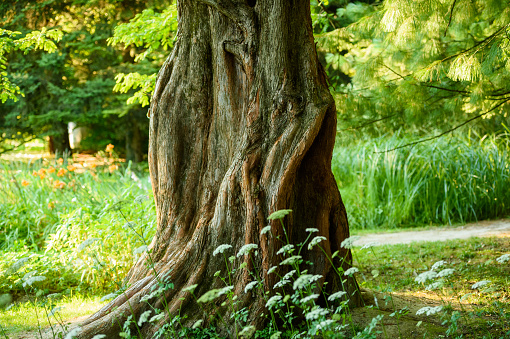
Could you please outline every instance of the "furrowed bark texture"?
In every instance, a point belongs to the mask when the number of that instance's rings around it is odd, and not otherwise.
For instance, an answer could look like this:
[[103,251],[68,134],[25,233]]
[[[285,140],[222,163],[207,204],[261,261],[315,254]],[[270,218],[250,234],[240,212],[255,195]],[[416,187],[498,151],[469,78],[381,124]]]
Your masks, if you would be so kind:
[[[174,289],[166,291],[164,297],[151,298],[150,303],[155,307],[166,308],[168,315],[156,324],[145,323],[139,330],[146,338],[153,337],[157,330],[177,314],[185,316],[181,323],[188,327],[201,318],[206,326],[212,315],[221,313],[228,322],[231,310],[220,306],[226,297],[217,299],[214,303],[198,306],[191,294],[183,289],[194,284],[199,284],[194,293],[198,297],[210,289],[226,287],[215,274],[219,269],[226,278],[225,258],[221,255],[213,256],[213,250],[223,243],[233,245],[227,256],[234,255],[244,244],[259,244],[258,254],[237,259],[236,266],[246,261],[247,269],[237,271],[231,279],[238,299],[237,308],[248,307],[250,312],[248,323],[260,326],[266,300],[259,289],[244,294],[244,286],[253,279],[247,272],[256,269],[268,292],[277,280],[276,274],[267,274],[268,269],[284,259],[275,253],[283,246],[284,233],[279,220],[269,222],[267,218],[272,212],[282,209],[294,210],[283,220],[291,242],[297,244],[307,237],[306,228],[316,228],[328,239],[321,244],[328,256],[338,250],[350,261],[350,251],[340,248],[340,243],[349,236],[345,210],[331,170],[331,160],[336,130],[336,114],[323,69],[318,61],[312,32],[309,1],[301,0],[183,0],[177,2],[179,13],[179,34],[172,53],[160,71],[150,109],[150,129],[149,164],[157,210],[158,232],[150,246],[151,254],[140,259],[129,273],[129,289],[85,322],[80,338],[88,338],[103,332],[109,338],[115,338],[121,325],[132,312],[135,319],[150,307],[141,298],[151,292],[163,276],[176,284]],[[328,282],[326,286],[329,291],[347,290],[352,293],[356,283],[350,279],[343,285],[320,249],[316,247],[311,251],[303,250],[303,259],[315,263],[306,269],[312,274],[322,274]],[[232,336],[234,325],[218,323],[226,336]],[[261,228],[272,225],[272,234],[260,235]],[[357,303],[356,294],[350,301]]]

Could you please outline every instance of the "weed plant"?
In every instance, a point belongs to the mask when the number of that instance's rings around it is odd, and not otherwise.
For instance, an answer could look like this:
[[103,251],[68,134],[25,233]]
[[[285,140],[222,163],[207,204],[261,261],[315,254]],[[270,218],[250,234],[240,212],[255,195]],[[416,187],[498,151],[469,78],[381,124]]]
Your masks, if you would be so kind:
[[372,140],[344,147],[337,145],[334,154],[332,167],[345,203],[351,229],[397,228],[403,226],[435,224],[443,225],[489,219],[505,216],[510,212],[510,164],[508,135],[497,137],[483,137],[476,142],[461,138],[440,138],[432,142],[396,149],[408,141],[396,137]]
[[[39,289],[47,293],[107,293],[119,289],[123,277],[144,248],[143,240],[151,238],[155,230],[155,214],[148,177],[139,178],[128,166],[123,166],[115,156],[112,145],[106,152],[102,152],[93,162],[79,162],[70,158],[61,158],[57,160],[29,162],[4,162],[0,164],[0,254],[0,294],[10,293],[15,299],[25,294],[23,283],[31,277],[38,276],[45,277],[38,284]],[[142,237],[133,237],[133,226],[139,227]]]

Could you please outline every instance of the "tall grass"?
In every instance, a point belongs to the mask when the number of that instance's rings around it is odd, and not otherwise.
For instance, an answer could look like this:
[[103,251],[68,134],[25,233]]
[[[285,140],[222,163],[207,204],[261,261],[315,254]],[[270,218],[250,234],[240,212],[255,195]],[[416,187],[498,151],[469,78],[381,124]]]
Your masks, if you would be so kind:
[[[155,213],[150,184],[147,177],[137,177],[129,166],[124,166],[114,157],[106,157],[99,162],[86,163],[71,159],[49,160],[40,160],[33,162],[11,161],[0,161],[0,258],[0,275],[0,294],[9,293],[15,297],[25,295],[23,283],[32,276],[45,276],[38,286],[47,293],[77,292],[82,293],[106,293],[119,289],[123,278],[136,259],[144,249],[144,241],[151,238],[155,229]],[[134,236],[133,230],[140,233],[141,237]]]
[[391,150],[407,142],[397,138],[371,140],[352,146],[336,146],[332,167],[345,203],[351,228],[358,229],[391,228],[414,225],[462,223],[505,216],[510,210],[510,179],[509,156],[510,144],[506,135],[502,137],[485,137],[475,142],[460,138],[441,138],[434,141],[400,149]]

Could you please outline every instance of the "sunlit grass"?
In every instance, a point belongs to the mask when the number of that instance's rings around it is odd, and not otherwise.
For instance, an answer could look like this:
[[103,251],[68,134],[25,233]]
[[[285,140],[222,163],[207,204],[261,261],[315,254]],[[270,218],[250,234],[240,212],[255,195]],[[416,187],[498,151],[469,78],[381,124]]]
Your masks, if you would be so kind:
[[[94,296],[87,297],[80,295],[74,295],[67,297],[65,296],[58,300],[53,301],[52,305],[48,304],[47,298],[43,297],[38,300],[34,297],[34,301],[37,307],[29,301],[17,304],[8,310],[0,310],[0,323],[7,335],[17,333],[23,331],[36,331],[39,327],[44,329],[53,326],[55,329],[62,330],[61,324],[68,324],[70,320],[91,314],[100,309],[106,302],[101,302],[100,297]],[[59,311],[55,313],[55,316],[47,316],[51,310],[60,307]],[[2,333],[0,332],[0,338]]]
[[[364,287],[370,289],[412,293],[425,290],[429,282],[422,284],[416,283],[415,279],[419,274],[429,270],[437,261],[446,261],[442,268],[451,268],[455,271],[442,288],[426,291],[427,294],[451,300],[465,296],[463,302],[474,304],[491,308],[494,303],[499,303],[506,311],[510,313],[510,268],[508,263],[499,263],[495,260],[502,255],[510,252],[510,238],[506,237],[500,238],[476,238],[435,242],[419,242],[408,244],[388,245],[372,247],[370,251],[355,248],[353,252],[355,263],[361,270],[363,274],[359,275],[359,283]],[[472,289],[473,284],[483,280],[490,280],[490,284],[480,290]],[[377,277],[373,277],[376,272]]]

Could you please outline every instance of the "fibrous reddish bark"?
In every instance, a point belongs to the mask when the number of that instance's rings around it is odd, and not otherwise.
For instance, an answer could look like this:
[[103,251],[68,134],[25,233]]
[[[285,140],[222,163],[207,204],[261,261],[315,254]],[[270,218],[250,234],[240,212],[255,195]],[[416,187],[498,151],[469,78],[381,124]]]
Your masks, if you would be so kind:
[[[157,211],[158,231],[150,246],[153,270],[146,254],[131,270],[128,277],[130,286],[127,291],[86,321],[80,338],[87,338],[102,332],[110,338],[120,331],[118,327],[133,311],[136,318],[150,307],[139,300],[158,283],[153,271],[172,280],[176,288],[165,292],[164,299],[151,300],[153,307],[167,307],[168,315],[157,324],[144,324],[140,330],[148,338],[174,314],[186,315],[182,325],[190,326],[199,319],[208,320],[222,300],[213,305],[205,305],[205,312],[200,311],[186,287],[198,283],[194,295],[199,296],[211,289],[226,286],[213,274],[220,269],[226,276],[224,259],[221,255],[213,256],[213,250],[223,243],[233,245],[232,255],[245,244],[258,244],[260,249],[253,262],[246,256],[248,268],[257,267],[267,292],[271,290],[277,276],[266,271],[283,259],[275,254],[283,244],[276,236],[284,234],[279,220],[268,222],[267,217],[276,210],[291,208],[294,212],[285,218],[285,226],[292,243],[300,243],[306,236],[305,228],[313,227],[329,240],[321,243],[328,255],[338,250],[349,260],[351,254],[339,244],[349,235],[345,210],[331,170],[331,160],[336,130],[336,112],[323,69],[318,61],[312,31],[309,1],[297,0],[185,0],[177,1],[179,15],[179,33],[172,53],[160,70],[150,108],[150,136],[149,163]],[[250,307],[248,323],[259,325],[265,302],[262,293],[244,293],[244,288],[249,281],[247,270],[239,270],[233,278],[234,291],[238,297],[238,307]],[[308,270],[313,274],[322,274],[328,282],[329,291],[354,290],[356,282],[349,280],[343,286],[320,249],[303,253],[304,260],[315,262]],[[270,223],[274,236],[260,235],[260,230]]]

